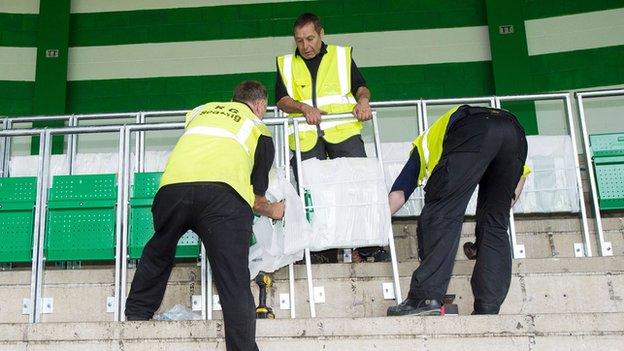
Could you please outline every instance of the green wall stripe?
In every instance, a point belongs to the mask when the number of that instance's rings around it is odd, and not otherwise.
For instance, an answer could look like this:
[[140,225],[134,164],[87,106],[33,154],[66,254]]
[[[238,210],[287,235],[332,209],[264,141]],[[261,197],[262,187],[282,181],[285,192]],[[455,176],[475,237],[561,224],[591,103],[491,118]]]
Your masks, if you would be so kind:
[[12,116],[33,115],[34,82],[20,81],[4,81],[0,80],[0,116]]
[[569,0],[549,0],[545,1],[533,0],[524,0],[525,14],[525,19],[536,19],[575,14],[587,12],[606,10],[624,7],[624,0],[577,0],[573,1]]
[[[275,71],[255,73],[212,76],[155,78],[83,81],[68,81],[68,90],[67,113],[125,112],[182,109],[189,109],[208,101],[229,100],[234,86],[242,80],[255,79],[264,82],[270,94],[270,103],[274,104]],[[491,62],[479,62],[363,68],[361,70],[372,92],[374,101],[405,99],[475,96],[492,95],[493,80]]]
[[624,45],[611,47],[576,51],[541,55],[528,57],[532,68],[531,77],[533,84],[533,89],[537,92],[544,92],[557,91],[624,84]]
[[[65,113],[68,52],[68,42],[70,7],[70,0],[40,0],[40,8],[38,33],[35,87],[33,102],[33,113],[40,115],[57,115]],[[63,152],[63,135],[53,136],[52,147],[52,153],[58,154]],[[63,121],[43,121],[33,123],[33,127],[54,127],[63,126]],[[38,137],[33,137],[31,145],[31,154],[37,154],[39,150],[39,142]],[[57,57],[48,57],[46,52],[51,49],[57,50]]]
[[37,31],[38,15],[32,14],[20,14],[0,13],[0,46],[23,47],[35,47],[37,39]]
[[259,4],[193,8],[98,13],[71,14],[70,46],[89,46],[190,41],[252,38],[282,36],[291,36],[294,19],[300,14],[307,11],[315,12],[320,16],[328,34],[459,27],[486,25],[485,9],[481,0],[428,0],[419,2],[417,6],[410,0],[401,0],[386,2],[374,0],[360,0],[332,1],[323,0],[319,1],[302,1],[274,4]]

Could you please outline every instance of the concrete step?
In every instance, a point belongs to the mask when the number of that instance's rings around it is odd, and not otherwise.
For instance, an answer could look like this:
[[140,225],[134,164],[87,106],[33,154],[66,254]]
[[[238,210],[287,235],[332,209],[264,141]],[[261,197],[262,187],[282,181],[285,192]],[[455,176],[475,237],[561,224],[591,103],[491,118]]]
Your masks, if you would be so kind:
[[[624,256],[608,257],[529,259],[515,260],[510,291],[500,313],[506,314],[582,312],[624,312]],[[391,266],[387,263],[360,263],[356,264],[335,264],[313,265],[314,286],[323,288],[325,292],[325,303],[316,304],[317,317],[371,317],[384,316],[386,309],[395,302],[384,299],[382,284],[392,282]],[[113,314],[106,312],[106,298],[113,295],[113,267],[73,270],[47,270],[44,279],[43,296],[53,298],[53,313],[41,315],[44,322],[102,321],[112,320]],[[30,272],[0,272],[0,323],[27,322],[27,316],[21,314],[22,299],[29,296]],[[191,296],[200,294],[199,267],[187,264],[174,267],[160,312],[179,304],[191,307]],[[460,314],[471,314],[473,299],[470,286],[470,277],[474,261],[457,261],[448,292],[457,295],[456,302],[459,306]],[[280,309],[280,294],[289,294],[288,271],[286,267],[273,275],[276,283],[268,290],[268,304],[274,308],[277,318],[290,318],[290,309]],[[295,305],[297,318],[309,317],[308,295],[305,266],[295,265]],[[415,260],[399,264],[403,297],[407,294],[411,273],[419,265]],[[220,311],[215,311],[214,319],[221,318]],[[257,295],[257,287],[252,282],[252,289]],[[130,282],[134,271],[129,271]]]
[[[517,242],[525,246],[526,258],[575,257],[574,243],[583,243],[581,232],[582,225],[579,217],[575,215],[559,215],[557,216],[529,216],[517,217],[515,222],[516,226]],[[393,229],[399,262],[411,259],[418,259],[416,238],[417,218],[393,219]],[[624,255],[624,216],[620,213],[603,218],[602,224],[606,242],[611,242],[614,255]],[[467,218],[463,226],[460,241],[460,249],[464,242],[475,240],[474,234],[475,222],[473,218]],[[592,252],[594,256],[598,256],[599,252],[596,241],[593,218],[589,224]],[[466,260],[461,248],[456,255],[456,260]]]
[[[388,351],[416,349],[429,350],[589,350],[593,351],[621,349],[624,338],[624,313],[572,313],[568,314],[534,314],[483,316],[338,318],[259,320],[257,324],[257,342],[260,349],[265,350],[370,350],[381,349]],[[225,350],[223,324],[219,321],[151,321],[143,322],[42,323],[38,324],[0,324],[0,350],[25,351],[89,350],[94,351]]]

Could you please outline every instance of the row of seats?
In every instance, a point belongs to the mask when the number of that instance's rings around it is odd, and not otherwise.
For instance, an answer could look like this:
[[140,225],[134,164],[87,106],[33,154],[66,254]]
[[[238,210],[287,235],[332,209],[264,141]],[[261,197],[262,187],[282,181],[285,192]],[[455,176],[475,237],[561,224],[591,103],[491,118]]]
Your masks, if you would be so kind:
[[[117,187],[115,174],[96,174],[94,175],[68,175],[54,176],[47,205],[44,256],[47,261],[98,261],[115,260],[115,239]],[[0,178],[0,231],[3,244],[0,248],[0,263],[9,263],[30,262],[32,258],[32,247],[37,181],[35,177]],[[153,234],[151,207],[161,176],[160,172],[135,174],[130,205],[129,238],[128,255],[131,260],[140,258],[144,246]],[[196,258],[199,254],[199,245],[197,236],[190,231],[182,237],[177,247],[176,258]]]

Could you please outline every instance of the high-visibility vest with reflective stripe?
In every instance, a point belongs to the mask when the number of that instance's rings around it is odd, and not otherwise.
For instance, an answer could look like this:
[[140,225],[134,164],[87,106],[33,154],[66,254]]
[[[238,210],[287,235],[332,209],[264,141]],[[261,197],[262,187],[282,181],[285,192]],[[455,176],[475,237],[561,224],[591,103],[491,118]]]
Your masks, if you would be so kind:
[[[416,147],[418,151],[420,160],[420,171],[418,177],[418,185],[423,184],[423,180],[427,180],[441,159],[443,148],[443,143],[451,116],[456,112],[459,106],[457,106],[449,110],[441,116],[422,134],[417,137],[412,143],[412,147]],[[526,177],[532,170],[525,164],[523,168],[523,172],[522,176]]]
[[201,182],[222,182],[228,184],[236,191],[253,207],[255,198],[251,184],[250,177],[253,167],[258,140],[261,135],[271,136],[270,131],[255,115],[246,104],[236,102],[210,103],[198,107],[186,114],[185,131],[171,153],[161,180],[160,186],[178,183]]
[[[315,83],[317,108],[330,114],[351,113],[357,102],[351,92],[351,48],[332,45],[327,45],[327,52],[323,55],[318,70]],[[290,54],[277,57],[278,67],[289,96],[298,101],[313,106],[312,81],[311,75],[302,56]],[[331,143],[339,143],[352,136],[359,134],[363,124],[354,118],[334,121],[323,122],[319,125],[324,134],[324,139]],[[308,151],[314,147],[317,139],[317,131],[316,126],[303,123],[300,126],[300,143],[302,151]],[[294,134],[291,126],[290,133],[290,146],[294,151]],[[293,116],[301,116],[301,114],[289,114]]]

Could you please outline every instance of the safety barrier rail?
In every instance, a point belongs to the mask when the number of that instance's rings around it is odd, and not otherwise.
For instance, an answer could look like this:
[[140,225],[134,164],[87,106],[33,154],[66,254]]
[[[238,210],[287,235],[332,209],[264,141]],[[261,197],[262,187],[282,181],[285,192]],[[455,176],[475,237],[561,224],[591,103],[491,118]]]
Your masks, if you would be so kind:
[[[33,256],[31,272],[31,289],[29,309],[29,322],[35,323],[40,321],[44,261],[43,257],[46,207],[50,177],[51,144],[53,135],[68,135],[69,174],[75,169],[75,157],[77,153],[77,138],[78,134],[112,132],[119,133],[118,166],[118,199],[116,209],[116,234],[115,295],[116,301],[115,320],[123,320],[123,308],[125,299],[127,260],[123,259],[127,254],[127,236],[130,165],[130,143],[132,133],[139,133],[134,146],[135,172],[144,171],[145,159],[145,132],[156,130],[183,129],[183,123],[166,123],[150,124],[145,122],[149,117],[182,116],[187,111],[160,111],[123,114],[17,117],[3,118],[0,133],[0,176],[8,176],[9,160],[11,156],[10,139],[14,137],[29,137],[36,136],[40,138],[37,178],[37,190],[33,234]],[[576,144],[576,133],[572,111],[572,99],[569,93],[485,97],[458,99],[431,99],[379,102],[370,104],[375,108],[394,107],[415,107],[414,117],[420,132],[424,131],[428,125],[427,106],[472,103],[482,103],[501,108],[501,103],[511,101],[535,101],[550,100],[563,102],[569,132],[575,152],[575,168],[581,215],[584,256],[592,256],[587,215],[584,205],[584,199],[578,155],[579,150]],[[579,111],[582,137],[589,175],[593,208],[597,219],[596,224],[599,249],[602,256],[612,255],[610,244],[604,240],[595,179],[591,159],[583,99],[596,97],[624,95],[624,89],[597,92],[580,92],[576,94]],[[264,119],[267,124],[277,127],[276,142],[278,151],[276,161],[278,166],[288,166],[288,125],[292,123],[296,133],[303,118],[288,119],[280,117],[282,112],[274,108],[272,114],[278,117]],[[204,318],[210,319],[212,312],[210,274],[207,262],[202,262],[202,311]],[[47,129],[43,128],[15,129],[16,124],[52,120],[68,120],[69,127]],[[81,120],[106,119],[115,120],[121,118],[133,118],[137,124],[128,125],[78,126]],[[396,255],[392,240],[390,240],[396,300],[400,301],[401,295],[398,279]],[[315,317],[310,263],[309,250],[305,250],[311,315]],[[513,213],[510,219],[510,237],[515,258],[522,257],[522,246],[516,243]],[[289,268],[291,308],[291,317],[295,318],[294,274],[292,264]],[[375,113],[373,123],[376,151],[381,164],[378,118]],[[298,166],[301,166],[300,152],[298,156]],[[326,118],[346,118],[346,115]],[[202,249],[202,261],[206,252]]]
[[624,96],[624,89],[614,89],[614,90],[579,92],[576,93],[578,111],[579,115],[581,131],[590,184],[591,196],[591,202],[595,218],[595,224],[597,237],[598,247],[602,256],[609,256],[613,255],[613,251],[611,243],[606,241],[602,225],[602,219],[598,196],[598,190],[596,180],[594,165],[592,161],[592,152],[590,148],[590,143],[587,125],[586,112],[584,101],[588,99],[618,96]]

